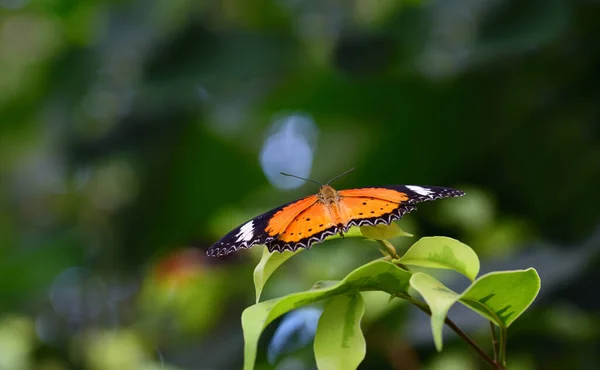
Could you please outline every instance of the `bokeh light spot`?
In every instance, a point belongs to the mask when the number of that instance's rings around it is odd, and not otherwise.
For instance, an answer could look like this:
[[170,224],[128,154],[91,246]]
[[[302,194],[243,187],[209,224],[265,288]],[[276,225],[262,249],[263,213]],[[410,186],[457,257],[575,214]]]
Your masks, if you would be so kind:
[[269,135],[265,141],[260,154],[260,163],[267,178],[273,186],[283,189],[291,189],[296,188],[304,184],[302,180],[290,177],[282,176],[279,172],[284,172],[303,177],[309,177],[311,172],[318,133],[316,125],[312,118],[303,114],[293,114],[276,119],[270,129]]

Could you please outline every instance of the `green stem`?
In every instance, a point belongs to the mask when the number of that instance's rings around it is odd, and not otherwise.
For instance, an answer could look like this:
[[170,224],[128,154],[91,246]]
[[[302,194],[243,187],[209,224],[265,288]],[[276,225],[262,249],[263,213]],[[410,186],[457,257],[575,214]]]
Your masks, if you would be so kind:
[[507,329],[506,327],[502,327],[500,331],[499,355],[499,363],[504,367],[506,367],[506,358],[507,336]]
[[[478,355],[490,365],[493,369],[500,370],[505,370],[504,366],[495,361],[480,347],[461,329],[450,319],[447,316],[445,319],[445,324],[449,327],[462,339],[473,348]],[[398,295],[398,297],[402,298],[407,300],[413,304],[422,311],[431,317],[431,311],[428,306],[424,303],[417,300],[408,295]]]
[[389,241],[385,240],[377,240],[381,247],[382,246],[384,251],[388,254],[394,259],[399,259],[400,257],[398,256],[395,248]]
[[491,334],[492,338],[493,354],[494,357],[493,358],[496,363],[498,360],[498,342],[494,324],[491,320],[490,322]]

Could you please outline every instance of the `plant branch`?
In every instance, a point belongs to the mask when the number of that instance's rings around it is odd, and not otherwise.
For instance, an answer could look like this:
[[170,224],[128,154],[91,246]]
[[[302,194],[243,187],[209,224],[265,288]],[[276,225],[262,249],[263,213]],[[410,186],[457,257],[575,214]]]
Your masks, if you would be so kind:
[[385,240],[377,240],[378,244],[380,244],[380,245],[384,251],[394,259],[398,259],[400,258],[397,253],[395,248],[389,241]]
[[[493,369],[500,370],[505,370],[504,365],[502,365],[493,359],[480,347],[461,329],[450,319],[447,316],[445,319],[445,324],[452,329],[455,333],[475,350],[481,358],[485,360]],[[406,299],[428,315],[431,316],[431,311],[427,305],[409,296],[399,295],[400,298]]]
[[494,322],[490,321],[491,334],[492,338],[493,354],[494,357],[493,358],[496,363],[498,360],[498,342],[495,330]]

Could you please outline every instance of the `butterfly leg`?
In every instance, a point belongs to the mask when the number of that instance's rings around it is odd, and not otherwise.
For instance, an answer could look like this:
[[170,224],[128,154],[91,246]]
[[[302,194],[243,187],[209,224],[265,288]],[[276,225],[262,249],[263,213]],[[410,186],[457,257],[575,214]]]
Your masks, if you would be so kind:
[[344,226],[343,224],[339,224],[337,228],[337,233],[341,236],[339,237],[344,238]]

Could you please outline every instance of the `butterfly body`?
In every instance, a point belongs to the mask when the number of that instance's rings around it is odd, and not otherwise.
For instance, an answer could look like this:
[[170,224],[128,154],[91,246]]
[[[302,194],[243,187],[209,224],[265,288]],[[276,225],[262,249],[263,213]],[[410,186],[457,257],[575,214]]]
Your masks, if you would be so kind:
[[349,216],[349,212],[343,205],[340,201],[340,197],[338,192],[335,189],[328,185],[323,185],[317,195],[318,201],[324,205],[324,208],[327,212],[329,217],[337,227],[337,230],[340,235],[343,236],[343,231],[345,220],[347,220]]
[[313,243],[321,242],[327,237],[337,233],[342,236],[352,226],[388,224],[415,209],[415,203],[448,197],[464,196],[462,191],[450,188],[426,186],[406,185],[351,189],[337,191],[329,185],[322,185],[318,193],[281,206],[256,217],[233,230],[207,250],[209,256],[222,256],[244,248],[248,248],[256,244],[266,244],[270,251],[296,250],[300,248],[310,248]]

